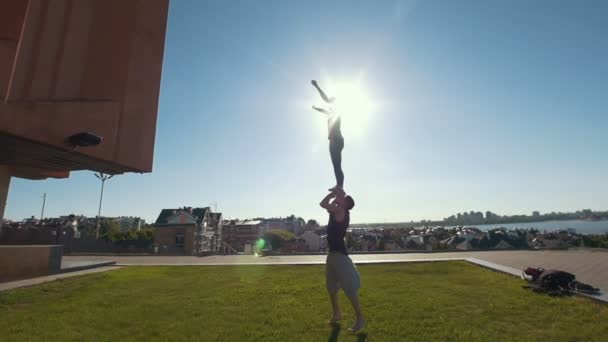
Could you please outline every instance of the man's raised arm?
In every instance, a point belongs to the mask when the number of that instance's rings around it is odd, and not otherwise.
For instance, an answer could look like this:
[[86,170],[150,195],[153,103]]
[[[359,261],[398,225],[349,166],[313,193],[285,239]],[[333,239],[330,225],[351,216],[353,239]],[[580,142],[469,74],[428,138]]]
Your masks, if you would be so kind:
[[336,194],[334,192],[330,192],[329,194],[324,197],[320,203],[320,206],[325,209],[328,210],[332,210],[333,208],[332,204],[330,204],[330,200],[335,197],[336,197]]

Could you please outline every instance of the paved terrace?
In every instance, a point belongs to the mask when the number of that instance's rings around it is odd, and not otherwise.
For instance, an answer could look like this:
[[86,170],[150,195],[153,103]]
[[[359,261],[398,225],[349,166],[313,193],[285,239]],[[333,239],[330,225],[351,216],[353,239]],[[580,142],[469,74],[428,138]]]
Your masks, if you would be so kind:
[[[528,266],[561,269],[575,274],[578,280],[602,289],[604,293],[608,292],[608,251],[603,250],[574,249],[555,251],[490,251],[468,252],[416,253],[374,254],[356,254],[350,255],[356,264],[369,263],[459,260],[465,259],[486,266],[503,266],[501,270],[514,274],[521,274],[521,270]],[[81,261],[116,261],[117,265],[232,265],[307,264],[324,264],[326,255],[294,255],[259,257],[248,255],[224,256],[193,257],[189,256],[64,256],[64,261],[70,262]]]

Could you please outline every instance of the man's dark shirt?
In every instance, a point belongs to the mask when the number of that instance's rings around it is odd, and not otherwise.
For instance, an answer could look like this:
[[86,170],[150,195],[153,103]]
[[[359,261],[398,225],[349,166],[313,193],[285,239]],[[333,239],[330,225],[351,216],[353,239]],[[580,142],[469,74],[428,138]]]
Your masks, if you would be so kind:
[[344,240],[347,229],[349,226],[350,217],[349,216],[349,211],[345,211],[345,216],[343,222],[337,222],[334,218],[333,214],[330,213],[329,221],[327,228],[327,238],[329,250],[331,252],[339,252],[348,255]]

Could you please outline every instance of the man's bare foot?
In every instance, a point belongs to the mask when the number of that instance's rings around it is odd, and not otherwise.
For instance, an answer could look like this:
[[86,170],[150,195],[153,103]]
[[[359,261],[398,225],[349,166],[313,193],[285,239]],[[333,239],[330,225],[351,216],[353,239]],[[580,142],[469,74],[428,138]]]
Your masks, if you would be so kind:
[[365,320],[361,317],[357,319],[355,323],[352,327],[347,330],[350,332],[355,333],[364,328],[365,324]]
[[336,315],[333,315],[331,319],[326,322],[330,325],[334,325],[338,323],[342,318],[340,314]]

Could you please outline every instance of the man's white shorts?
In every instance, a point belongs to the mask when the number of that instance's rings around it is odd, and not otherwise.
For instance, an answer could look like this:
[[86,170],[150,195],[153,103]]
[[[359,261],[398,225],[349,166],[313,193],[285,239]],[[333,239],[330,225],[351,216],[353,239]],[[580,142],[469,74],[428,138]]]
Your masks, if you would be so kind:
[[329,293],[336,293],[341,287],[348,297],[356,295],[358,290],[360,287],[360,278],[358,270],[349,257],[339,252],[329,252],[326,259],[326,286]]

